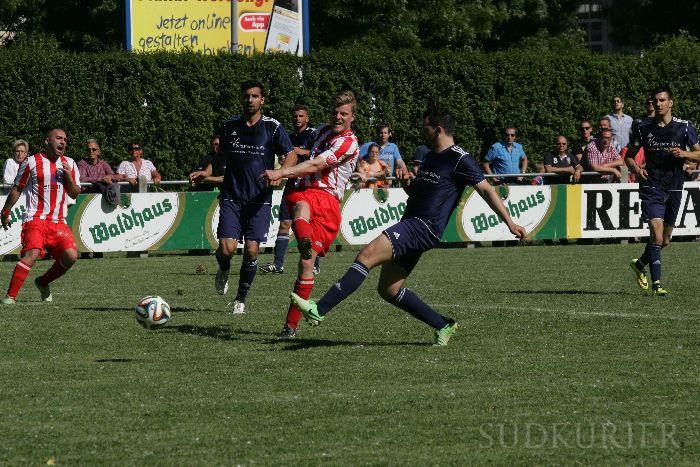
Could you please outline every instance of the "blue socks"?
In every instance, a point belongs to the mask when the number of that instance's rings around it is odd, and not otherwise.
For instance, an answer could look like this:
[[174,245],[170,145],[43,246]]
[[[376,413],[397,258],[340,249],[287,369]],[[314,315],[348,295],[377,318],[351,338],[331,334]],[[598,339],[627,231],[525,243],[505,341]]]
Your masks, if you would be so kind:
[[251,261],[245,261],[241,262],[238,291],[235,300],[242,302],[245,302],[248,293],[250,289],[257,270],[258,261],[257,260]]
[[218,264],[221,270],[226,271],[230,270],[231,264],[231,257],[226,257],[220,256],[218,252],[215,255]]
[[318,301],[317,306],[318,313],[322,316],[326,315],[329,311],[350,295],[356,291],[369,274],[369,270],[364,264],[356,259],[341,279],[327,291],[325,295]]
[[441,329],[448,324],[446,318],[438,313],[424,302],[414,293],[408,289],[402,288],[390,302],[394,305],[410,314],[410,315],[436,329]]
[[285,235],[278,235],[275,243],[274,252],[274,265],[278,268],[282,268],[284,261],[284,257],[288,248],[289,242],[289,234]]
[[656,289],[659,285],[661,277],[661,245],[649,244],[648,243],[646,251],[648,251],[650,273],[652,284],[652,288]]

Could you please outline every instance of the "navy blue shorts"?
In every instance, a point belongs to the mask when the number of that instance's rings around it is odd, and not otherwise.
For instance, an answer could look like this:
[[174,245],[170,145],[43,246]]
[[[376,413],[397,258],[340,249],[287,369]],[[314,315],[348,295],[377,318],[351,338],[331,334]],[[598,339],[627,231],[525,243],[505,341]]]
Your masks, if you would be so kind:
[[642,211],[643,219],[647,222],[652,219],[657,218],[663,219],[664,223],[674,228],[679,210],[682,196],[682,190],[665,190],[651,186],[640,186],[640,198],[642,202]]
[[227,200],[220,200],[220,210],[219,221],[217,229],[217,237],[235,239],[239,241],[245,240],[256,241],[263,244],[267,239],[271,217],[271,208],[270,204],[259,204],[242,202]]
[[410,273],[415,267],[423,253],[435,247],[440,242],[424,222],[416,218],[401,219],[401,221],[383,232],[392,244],[394,263],[403,268],[406,272]]
[[288,206],[284,199],[287,194],[287,190],[285,190],[283,194],[279,209],[279,221],[282,222],[287,221],[291,221],[292,217]]

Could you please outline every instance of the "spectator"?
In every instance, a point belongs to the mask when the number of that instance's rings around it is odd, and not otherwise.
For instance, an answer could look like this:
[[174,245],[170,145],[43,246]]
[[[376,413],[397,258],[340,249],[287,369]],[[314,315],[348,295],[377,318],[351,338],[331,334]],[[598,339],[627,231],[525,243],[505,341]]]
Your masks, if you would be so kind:
[[147,183],[153,182],[158,185],[161,181],[161,176],[152,162],[146,159],[142,159],[143,151],[143,145],[139,142],[133,141],[128,145],[128,149],[130,156],[130,160],[121,162],[117,169],[117,176],[119,181],[128,181],[132,186],[132,190],[137,191],[137,187],[139,178],[143,177]]
[[579,129],[580,137],[577,141],[573,149],[574,153],[574,157],[576,158],[577,162],[580,162],[584,152],[585,148],[593,139],[593,129],[592,125],[589,120],[585,119],[580,122]]
[[[86,157],[78,162],[77,164],[80,175],[81,182],[93,184],[83,188],[81,192],[101,193],[107,197],[111,204],[117,204],[112,202],[114,200],[119,201],[119,185],[114,182],[116,177],[112,169],[108,163],[101,158],[101,149],[96,139],[90,139],[86,141]],[[110,195],[106,194],[111,190]]]
[[[503,140],[497,142],[493,144],[486,155],[483,165],[486,174],[515,174],[527,172],[528,161],[527,157],[521,145],[515,141],[516,135],[516,128],[512,126],[504,128]],[[523,183],[523,177],[515,178],[492,178],[491,181],[496,184],[501,183]]]
[[[376,126],[377,134],[377,140],[363,144],[358,151],[361,159],[366,159],[368,150],[371,144],[377,144],[380,149],[379,159],[389,166],[391,176],[396,176],[402,179],[402,174],[408,172],[408,168],[402,158],[399,150],[396,144],[389,142],[389,139],[392,135],[389,125],[385,123],[381,123]],[[392,185],[388,181],[387,186]]]
[[[654,99],[654,95],[649,95],[645,101],[645,108],[646,116],[637,118],[633,121],[632,126],[633,129],[641,123],[646,118],[652,118],[655,116]],[[644,148],[640,147],[634,159],[638,166],[645,168],[645,159]],[[638,182],[636,174],[629,171],[628,180],[631,183],[636,183]],[[629,146],[625,146],[620,153],[622,159],[624,160]]]
[[27,142],[23,140],[15,140],[12,145],[13,151],[13,156],[7,159],[4,164],[3,171],[3,182],[5,185],[4,194],[9,194],[11,187],[15,180],[20,165],[26,158],[29,151],[29,146]]
[[575,173],[575,169],[579,164],[577,159],[570,152],[568,146],[568,140],[564,135],[558,136],[556,146],[554,151],[547,153],[544,157],[544,164],[545,172],[558,174],[558,176],[544,177],[545,184],[564,184],[569,183],[570,179]]
[[[389,174],[389,167],[386,163],[379,159],[380,149],[377,144],[371,144],[368,149],[369,160],[360,160],[358,167],[364,183],[364,188],[381,188],[387,186],[386,178]],[[376,179],[373,181],[367,181],[372,178]]]
[[226,161],[219,149],[220,139],[220,135],[213,135],[210,141],[210,150],[200,161],[195,171],[189,175],[190,185],[197,191],[208,191],[217,190],[219,185],[223,182],[223,178],[226,166]]
[[[608,116],[604,116],[599,119],[598,126],[598,136],[604,130],[612,130],[612,121]],[[613,146],[617,149],[618,148],[622,148],[619,142],[613,134],[612,141]]]
[[629,135],[633,120],[631,116],[623,113],[624,103],[622,99],[616,96],[611,100],[612,112],[606,116],[611,123],[611,127],[615,145],[618,152],[624,147],[626,147],[629,141]]
[[[613,144],[612,131],[609,129],[604,129],[599,132],[599,136],[586,146],[581,163],[576,169],[574,180],[586,183],[609,183],[613,180],[617,182],[621,181],[621,171],[617,168],[625,164]],[[582,171],[595,171],[601,174],[581,177]]]
[[427,145],[422,145],[417,147],[412,161],[412,170],[414,174],[417,174],[424,159],[430,150]]

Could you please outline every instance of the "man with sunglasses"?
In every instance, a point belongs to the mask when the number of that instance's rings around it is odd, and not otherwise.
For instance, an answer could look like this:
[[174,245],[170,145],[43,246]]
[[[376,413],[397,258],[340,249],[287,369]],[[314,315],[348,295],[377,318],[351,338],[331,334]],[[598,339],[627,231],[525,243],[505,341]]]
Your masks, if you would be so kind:
[[[482,165],[486,174],[515,174],[527,172],[528,161],[527,157],[521,145],[515,141],[516,137],[516,128],[512,126],[504,128],[503,140],[494,143],[485,156],[485,160]],[[519,184],[523,183],[523,177],[494,178],[490,180],[495,184],[506,183],[512,183]]]
[[101,158],[101,148],[96,139],[90,139],[86,141],[86,157],[78,162],[78,169],[80,173],[81,181],[85,183],[92,183],[92,185],[86,187],[81,191],[95,193],[102,192],[99,185],[106,186],[112,183],[115,177],[112,169],[108,163]]
[[624,106],[624,101],[618,96],[616,96],[611,100],[612,112],[606,116],[610,121],[615,145],[617,150],[619,151],[628,144],[630,131],[633,121],[632,117],[623,112]]
[[579,163],[582,158],[585,148],[593,139],[593,129],[592,125],[588,119],[583,119],[580,123],[579,127],[580,137],[574,145],[573,152],[574,152],[574,156]]
[[138,183],[139,178],[143,177],[147,183],[159,184],[161,181],[161,176],[152,162],[146,159],[142,159],[143,153],[143,145],[139,142],[133,141],[128,144],[128,151],[130,156],[130,160],[121,162],[117,169],[117,176],[119,181],[127,181],[135,188]]
[[571,154],[568,147],[568,140],[564,135],[558,136],[555,150],[544,155],[544,164],[545,172],[558,174],[558,176],[546,177],[544,179],[545,184],[567,184],[575,173],[575,170],[579,163]]

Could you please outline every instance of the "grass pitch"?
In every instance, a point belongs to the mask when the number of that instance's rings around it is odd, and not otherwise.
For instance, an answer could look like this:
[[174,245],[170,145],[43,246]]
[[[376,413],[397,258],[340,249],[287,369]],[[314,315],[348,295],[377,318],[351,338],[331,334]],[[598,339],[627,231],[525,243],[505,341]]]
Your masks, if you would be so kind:
[[[635,285],[627,262],[641,252],[643,245],[520,247],[435,250],[426,254],[407,285],[461,325],[447,348],[433,348],[431,329],[380,300],[374,290],[379,272],[374,270],[359,292],[338,307],[319,328],[303,327],[297,340],[283,342],[272,335],[282,328],[297,255],[290,252],[284,276],[258,275],[248,301],[249,313],[241,318],[222,311],[232,295],[222,298],[213,292],[213,257],[165,257],[83,260],[53,286],[54,304],[40,304],[32,280],[51,263],[37,263],[19,297],[19,305],[0,309],[0,464],[295,464],[571,464],[696,464],[700,458],[700,311],[700,248],[697,243],[675,243],[664,251],[664,283],[671,295],[665,298],[646,296]],[[161,294],[173,308],[173,321],[164,329],[149,332],[137,325],[130,307],[147,294]],[[356,252],[347,251],[325,258],[313,297],[318,297],[348,268]],[[0,283],[7,286],[14,263],[0,263]],[[200,262],[209,268],[206,276],[194,272]],[[237,274],[231,274],[231,289],[236,290]]]

